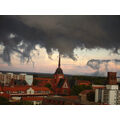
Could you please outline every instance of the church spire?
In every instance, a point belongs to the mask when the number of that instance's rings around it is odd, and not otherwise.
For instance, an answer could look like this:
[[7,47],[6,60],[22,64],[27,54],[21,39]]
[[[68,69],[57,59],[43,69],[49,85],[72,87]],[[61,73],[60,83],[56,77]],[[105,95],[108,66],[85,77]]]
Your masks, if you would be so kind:
[[60,69],[61,65],[61,56],[59,52],[59,57],[58,64],[58,68],[56,70],[55,74],[63,74],[63,72],[61,68]]
[[59,69],[61,64],[60,61],[61,63],[60,58],[60,54],[59,52],[59,58],[58,67]]

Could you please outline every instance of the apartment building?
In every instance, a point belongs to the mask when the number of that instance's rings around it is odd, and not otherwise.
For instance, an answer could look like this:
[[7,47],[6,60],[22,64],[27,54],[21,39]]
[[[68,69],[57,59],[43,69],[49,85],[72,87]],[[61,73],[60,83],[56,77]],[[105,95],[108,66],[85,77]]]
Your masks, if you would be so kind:
[[120,94],[119,85],[117,84],[116,73],[114,72],[109,72],[108,75],[108,82],[106,86],[105,84],[105,87],[101,89],[102,88],[99,88],[95,89],[95,102],[98,103],[104,104],[115,105],[119,105],[120,103]]

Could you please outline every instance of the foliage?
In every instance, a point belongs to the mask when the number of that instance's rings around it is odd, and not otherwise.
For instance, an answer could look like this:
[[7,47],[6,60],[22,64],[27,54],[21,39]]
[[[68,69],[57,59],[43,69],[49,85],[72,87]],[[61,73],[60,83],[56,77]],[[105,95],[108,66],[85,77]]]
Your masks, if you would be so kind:
[[77,95],[84,90],[88,90],[92,89],[92,86],[88,85],[76,85],[72,88],[71,93],[71,95]]
[[0,96],[0,105],[9,105],[10,104],[8,99],[4,97]]
[[94,102],[95,98],[95,93],[96,92],[92,91],[88,93],[87,96],[87,100],[93,102]]
[[52,87],[51,84],[48,83],[44,86],[50,89]]
[[51,85],[51,84],[48,83],[44,86],[50,89],[52,92],[53,90],[53,89]]
[[39,80],[34,79],[33,81],[33,85],[38,85],[39,81]]
[[72,79],[77,80],[75,79],[80,80],[84,80],[89,81],[94,84],[102,85],[106,84],[107,80],[107,78],[105,77],[91,76],[72,76]]

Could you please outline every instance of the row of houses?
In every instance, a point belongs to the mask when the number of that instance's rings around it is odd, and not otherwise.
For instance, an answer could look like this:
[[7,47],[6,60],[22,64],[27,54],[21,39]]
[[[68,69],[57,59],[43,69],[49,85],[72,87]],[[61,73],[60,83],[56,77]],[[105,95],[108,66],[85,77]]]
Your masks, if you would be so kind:
[[42,101],[44,97],[51,95],[53,95],[53,93],[50,89],[46,87],[30,86],[18,86],[20,87],[16,86],[12,87],[4,86],[6,87],[0,87],[0,96],[3,96],[8,98],[10,102],[18,102],[22,100],[25,101],[30,101],[34,104],[42,104]]

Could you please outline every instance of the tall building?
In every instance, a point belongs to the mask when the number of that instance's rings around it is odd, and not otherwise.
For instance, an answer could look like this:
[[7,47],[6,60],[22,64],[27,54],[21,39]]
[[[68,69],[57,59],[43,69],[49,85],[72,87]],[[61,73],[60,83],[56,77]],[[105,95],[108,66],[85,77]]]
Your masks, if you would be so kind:
[[99,89],[99,88],[95,90],[95,102],[97,102],[105,104],[115,105],[120,104],[120,94],[119,85],[117,83],[116,72],[108,72],[108,84],[106,85],[105,86],[103,89]]
[[108,84],[111,85],[116,85],[117,83],[117,81],[116,72],[108,72]]

